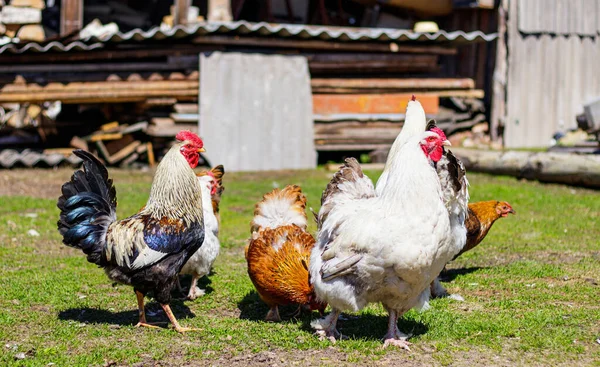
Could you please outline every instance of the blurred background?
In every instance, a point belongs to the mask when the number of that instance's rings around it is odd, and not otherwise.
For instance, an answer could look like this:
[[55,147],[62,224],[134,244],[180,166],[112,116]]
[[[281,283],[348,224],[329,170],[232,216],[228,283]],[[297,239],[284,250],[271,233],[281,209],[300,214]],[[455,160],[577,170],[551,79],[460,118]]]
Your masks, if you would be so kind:
[[492,151],[513,148],[540,151],[599,153],[598,134],[600,127],[600,44],[600,0],[352,0],[122,0],[0,0],[0,167],[50,167],[79,164],[70,151],[79,147],[94,152],[109,166],[134,167],[156,164],[181,128],[199,132],[207,145],[206,164],[217,161],[235,171],[305,168],[355,155],[364,163],[384,162],[389,148],[402,126],[407,102],[414,93],[427,112],[449,136],[453,146]]

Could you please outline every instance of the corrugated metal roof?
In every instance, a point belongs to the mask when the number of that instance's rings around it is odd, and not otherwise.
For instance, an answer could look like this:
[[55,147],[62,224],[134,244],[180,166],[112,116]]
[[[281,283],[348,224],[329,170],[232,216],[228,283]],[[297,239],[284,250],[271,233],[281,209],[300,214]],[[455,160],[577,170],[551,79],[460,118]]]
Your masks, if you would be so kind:
[[27,149],[20,152],[12,149],[5,149],[0,152],[0,167],[9,168],[20,165],[28,167],[41,166],[53,167],[61,165],[65,162],[74,167],[78,166],[81,162],[81,159],[73,154],[71,154],[68,158],[61,154],[54,153],[50,154],[45,154]]
[[497,33],[485,34],[480,31],[471,32],[455,31],[451,32],[441,31],[434,33],[417,33],[410,30],[382,28],[362,28],[283,24],[274,24],[262,22],[254,23],[243,21],[235,22],[219,22],[201,23],[189,26],[177,26],[168,30],[161,30],[158,26],[147,31],[135,29],[125,33],[120,32],[103,38],[92,37],[65,44],[54,42],[44,45],[36,43],[18,44],[7,44],[0,48],[0,54],[6,52],[18,53],[31,52],[47,52],[52,51],[67,52],[73,50],[90,50],[100,48],[109,43],[138,42],[151,40],[158,41],[169,39],[180,39],[196,36],[223,35],[274,36],[284,38],[298,38],[308,40],[316,40],[352,42],[356,41],[403,42],[458,43],[488,42],[497,38]]

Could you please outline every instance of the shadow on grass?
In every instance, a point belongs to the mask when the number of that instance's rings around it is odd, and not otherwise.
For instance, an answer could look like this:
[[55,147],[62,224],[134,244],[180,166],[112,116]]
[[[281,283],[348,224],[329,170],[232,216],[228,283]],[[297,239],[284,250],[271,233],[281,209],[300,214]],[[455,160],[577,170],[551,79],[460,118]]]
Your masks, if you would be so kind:
[[478,271],[484,268],[480,267],[475,266],[477,267],[462,268],[454,269],[447,269],[443,271],[440,275],[440,280],[444,282],[449,282],[453,281],[456,277]]
[[[377,341],[381,340],[387,331],[387,325],[388,319],[387,315],[383,316],[368,314],[352,315],[354,314],[342,314],[338,322],[338,330],[345,336],[351,339],[361,339],[371,341]],[[238,307],[241,311],[240,318],[259,322],[264,320],[269,308],[260,298],[256,291],[251,291],[238,303]],[[297,305],[286,306],[280,307],[280,314],[282,318],[282,322],[299,323],[300,329],[312,334],[314,330],[309,323],[314,320],[320,317],[317,311],[309,312],[304,312],[299,318],[292,318],[291,316],[297,309]],[[416,321],[403,319],[401,318],[398,324],[400,330],[405,333],[413,336],[418,336],[426,333],[428,329],[426,325]]]
[[[70,320],[82,323],[99,324],[113,324],[125,326],[137,324],[139,317],[137,309],[118,312],[112,312],[107,310],[86,307],[82,308],[72,308],[59,312],[58,319],[67,321]],[[146,317],[148,322],[168,322],[168,319],[161,307],[157,302],[150,302],[146,304]],[[175,316],[178,320],[196,317],[195,314],[184,304],[182,300],[173,300],[170,305]]]

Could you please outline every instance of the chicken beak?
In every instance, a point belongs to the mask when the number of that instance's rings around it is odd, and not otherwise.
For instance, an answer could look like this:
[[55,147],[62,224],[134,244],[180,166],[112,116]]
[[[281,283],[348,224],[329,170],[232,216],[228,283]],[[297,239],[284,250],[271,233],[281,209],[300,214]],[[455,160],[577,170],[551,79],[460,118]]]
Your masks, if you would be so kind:
[[444,140],[442,143],[443,146],[451,146],[451,144],[449,140]]
[[510,208],[508,212],[509,213],[516,214],[516,211],[512,208]]
[[200,148],[196,151],[199,153],[202,153],[206,151],[204,148]]

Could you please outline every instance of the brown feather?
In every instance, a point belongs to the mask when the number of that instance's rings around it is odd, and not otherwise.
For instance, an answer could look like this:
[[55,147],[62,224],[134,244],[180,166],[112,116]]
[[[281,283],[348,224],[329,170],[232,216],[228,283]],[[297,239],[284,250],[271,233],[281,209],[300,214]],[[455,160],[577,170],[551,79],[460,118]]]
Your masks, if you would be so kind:
[[[315,243],[314,237],[296,225],[291,225],[272,229],[268,228],[258,232],[258,236],[251,240],[246,250],[246,257],[248,264],[248,273],[260,296],[267,305],[285,305],[293,303],[306,304],[311,302],[312,287],[309,282],[308,264],[311,250]],[[277,251],[273,245],[281,242],[281,246]]]
[[503,206],[508,206],[513,214],[514,212],[508,203],[495,200],[486,201],[471,203],[468,206],[468,215],[465,224],[467,231],[467,240],[465,246],[455,257],[456,258],[463,253],[472,249],[475,247],[485,238],[495,221],[502,217],[502,211],[499,209]]
[[264,195],[263,200],[255,205],[255,220],[251,223],[252,231],[252,237],[245,249],[245,255],[248,266],[248,274],[262,300],[270,307],[295,303],[306,305],[323,310],[325,305],[315,303],[315,298],[312,285],[310,284],[308,268],[311,251],[315,244],[315,239],[306,230],[306,225],[302,226],[290,223],[283,223],[275,228],[263,228],[256,221],[256,217],[264,217],[269,214],[262,211],[263,205],[267,205],[269,201],[289,203],[288,210],[296,212],[306,219],[305,211],[307,200],[300,187],[296,185],[288,185],[283,190],[276,189]]

